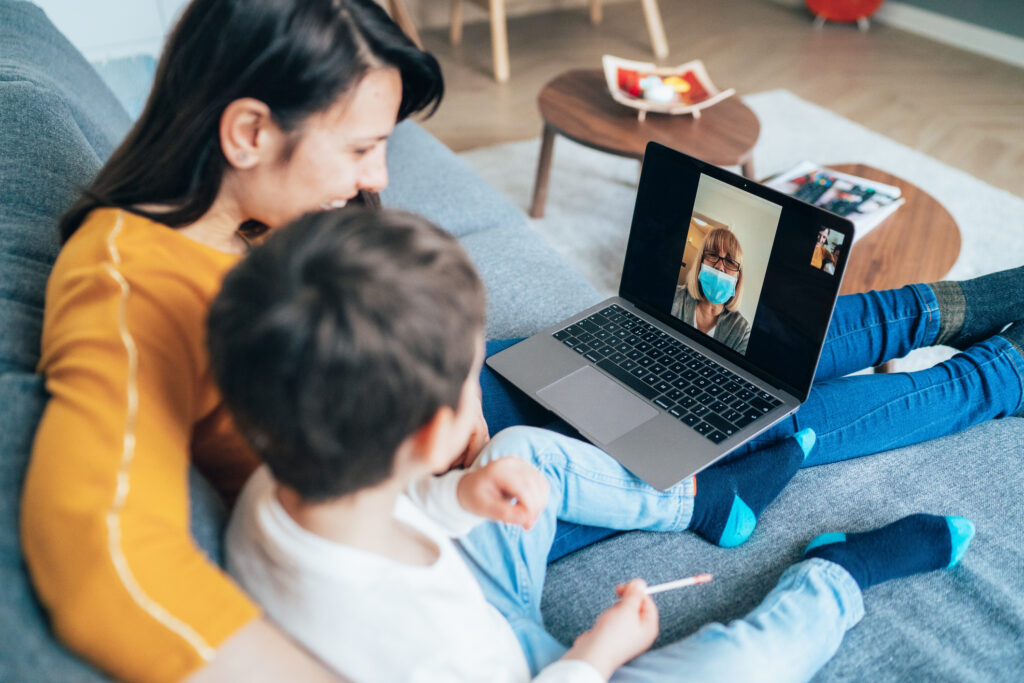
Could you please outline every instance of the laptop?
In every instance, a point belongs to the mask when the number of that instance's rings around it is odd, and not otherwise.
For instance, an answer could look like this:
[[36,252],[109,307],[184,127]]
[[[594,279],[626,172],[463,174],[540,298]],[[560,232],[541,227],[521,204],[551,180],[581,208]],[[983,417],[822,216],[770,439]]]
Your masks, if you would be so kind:
[[487,359],[488,365],[652,486],[663,490],[700,471],[795,411],[808,396],[837,297],[853,237],[853,224],[844,218],[652,141],[646,148],[618,294]]

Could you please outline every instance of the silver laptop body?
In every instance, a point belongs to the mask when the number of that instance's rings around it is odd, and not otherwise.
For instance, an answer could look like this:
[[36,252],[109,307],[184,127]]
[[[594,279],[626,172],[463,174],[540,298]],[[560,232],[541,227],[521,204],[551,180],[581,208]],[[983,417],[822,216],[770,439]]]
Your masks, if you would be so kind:
[[[841,282],[847,250],[834,245],[835,259],[831,273],[804,273],[800,264],[805,244],[820,243],[819,233],[847,248],[852,242],[852,226],[849,221],[652,142],[647,148],[619,294],[579,313],[487,359],[489,366],[652,486],[664,490],[706,467],[794,412],[807,396]],[[686,206],[686,197],[699,197],[698,183],[728,195],[730,187],[782,208],[769,256],[761,254],[766,274],[758,285],[760,293],[747,351],[739,354],[667,312],[665,287],[679,285],[669,278],[681,261],[671,245],[688,234],[672,236],[673,216],[698,215]],[[662,205],[671,196],[671,209]]]

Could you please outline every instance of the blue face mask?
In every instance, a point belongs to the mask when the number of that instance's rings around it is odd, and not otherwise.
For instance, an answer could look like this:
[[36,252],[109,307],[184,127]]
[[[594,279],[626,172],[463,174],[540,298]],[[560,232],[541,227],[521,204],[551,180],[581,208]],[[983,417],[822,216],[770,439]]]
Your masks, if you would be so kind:
[[723,304],[729,301],[734,295],[737,281],[737,277],[725,273],[705,264],[701,264],[698,279],[706,299],[714,304]]

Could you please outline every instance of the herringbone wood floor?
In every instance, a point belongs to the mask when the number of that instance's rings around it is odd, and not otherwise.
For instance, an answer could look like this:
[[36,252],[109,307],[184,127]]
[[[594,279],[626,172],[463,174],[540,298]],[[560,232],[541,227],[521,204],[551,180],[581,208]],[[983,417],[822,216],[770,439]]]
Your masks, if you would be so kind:
[[[850,25],[829,25],[816,32],[806,12],[758,0],[659,0],[671,50],[667,65],[702,58],[718,87],[734,87],[742,94],[781,87],[998,187],[1024,197],[1024,70],[875,23],[865,34]],[[598,67],[602,53],[647,60],[652,57],[639,2],[606,5],[603,24],[591,26],[586,9],[552,12],[508,20],[512,78],[502,86],[491,80],[489,31],[487,23],[467,24],[460,48],[448,45],[446,28],[424,31],[425,44],[441,61],[449,90],[439,112],[424,125],[455,151],[538,136],[542,128],[535,97],[545,82],[569,67]]]

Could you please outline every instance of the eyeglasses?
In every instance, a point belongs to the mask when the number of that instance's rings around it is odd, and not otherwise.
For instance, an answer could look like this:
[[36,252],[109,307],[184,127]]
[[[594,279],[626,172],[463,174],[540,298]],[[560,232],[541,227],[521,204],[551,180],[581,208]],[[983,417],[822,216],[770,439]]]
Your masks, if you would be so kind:
[[738,273],[741,268],[741,264],[737,261],[728,257],[723,257],[713,253],[705,252],[703,255],[703,261],[709,265],[714,266],[724,262],[725,271],[732,273]]

